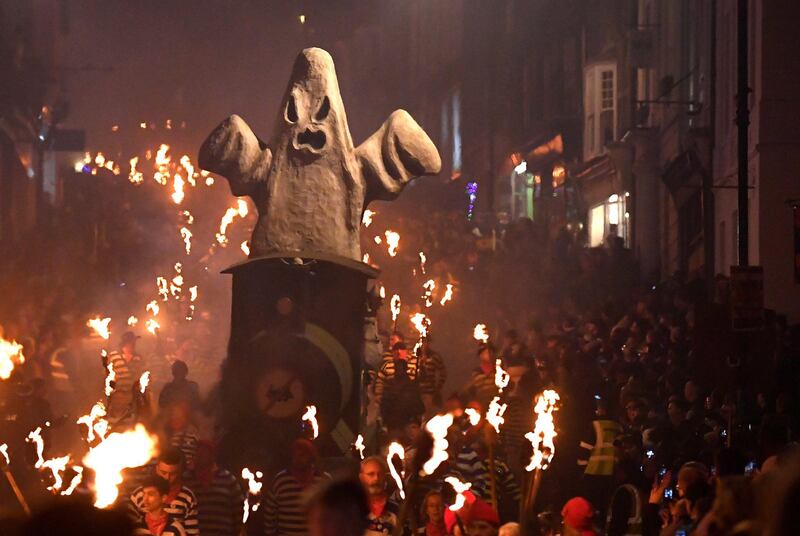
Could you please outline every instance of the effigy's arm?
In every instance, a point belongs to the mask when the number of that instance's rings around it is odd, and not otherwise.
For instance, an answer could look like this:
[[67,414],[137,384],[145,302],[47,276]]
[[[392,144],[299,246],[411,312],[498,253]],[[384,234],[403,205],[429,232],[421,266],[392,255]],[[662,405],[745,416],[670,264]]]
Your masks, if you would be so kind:
[[395,110],[378,130],[356,149],[356,155],[360,165],[367,188],[364,208],[373,200],[393,200],[412,179],[422,176],[438,174],[441,169],[441,158],[434,144],[425,132],[405,110]]
[[259,186],[266,181],[272,160],[272,152],[264,143],[260,141],[243,119],[237,115],[231,115],[216,127],[206,139],[200,149],[198,162],[201,168],[225,177],[229,182],[232,193],[236,196],[254,196]]

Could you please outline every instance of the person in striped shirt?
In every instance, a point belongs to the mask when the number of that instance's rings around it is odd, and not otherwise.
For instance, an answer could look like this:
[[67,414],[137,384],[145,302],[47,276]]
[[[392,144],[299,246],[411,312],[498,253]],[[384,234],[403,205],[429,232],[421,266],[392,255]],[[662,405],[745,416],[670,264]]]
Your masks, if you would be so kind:
[[[188,536],[195,536],[199,535],[198,509],[195,495],[189,488],[183,485],[182,478],[184,462],[182,452],[172,446],[162,453],[155,467],[155,474],[169,482],[169,488],[165,503],[164,510],[182,524]],[[144,490],[142,485],[133,491],[130,497],[130,512],[134,521],[140,521],[145,513],[144,502]]]
[[420,393],[420,373],[418,357],[409,352],[404,342],[397,342],[392,349],[392,356],[384,359],[378,372],[375,384],[374,392],[381,408],[381,416],[392,437],[397,437],[401,434],[403,426],[407,423],[412,416],[421,416],[425,410]]
[[165,510],[170,486],[166,479],[152,474],[142,485],[142,503],[144,514],[134,527],[134,536],[186,536],[186,532],[180,522]]
[[225,469],[219,467],[216,463],[216,450],[214,444],[206,440],[200,440],[197,445],[194,468],[188,479],[188,484],[195,494],[198,502],[198,517],[200,525],[203,529],[203,536],[234,536],[238,534],[241,528],[244,497],[241,486],[235,476]]
[[495,360],[495,349],[491,344],[481,345],[478,351],[479,362],[479,366],[474,369],[470,380],[463,390],[465,398],[476,400],[480,403],[482,407],[488,407],[491,401],[498,393],[498,389],[495,383],[495,373],[496,369]]
[[142,372],[142,358],[136,354],[136,341],[139,337],[130,330],[121,335],[120,350],[111,352],[107,357],[107,361],[111,366],[114,373],[114,379],[113,390],[108,400],[108,413],[112,422],[131,418],[134,411],[134,390]]
[[289,468],[277,473],[265,497],[264,524],[264,535],[269,536],[277,536],[303,534],[308,532],[306,521],[306,503],[314,486],[329,478],[327,474],[318,471],[318,457],[315,447],[310,441],[300,438],[292,444],[291,460]]
[[420,388],[422,400],[425,406],[426,414],[431,415],[435,412],[435,408],[441,406],[441,391],[447,376],[446,369],[442,357],[430,347],[430,337],[425,337],[421,341],[417,354],[421,371]]
[[387,492],[387,480],[388,468],[383,458],[378,456],[371,456],[361,462],[359,478],[366,492],[369,506],[368,527],[364,536],[388,536],[393,534],[399,521],[398,517],[399,509],[397,504],[391,500]]

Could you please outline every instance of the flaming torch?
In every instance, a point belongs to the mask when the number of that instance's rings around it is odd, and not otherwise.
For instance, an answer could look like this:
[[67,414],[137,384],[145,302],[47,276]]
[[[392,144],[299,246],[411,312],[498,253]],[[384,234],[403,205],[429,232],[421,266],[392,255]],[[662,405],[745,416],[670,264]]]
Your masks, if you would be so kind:
[[364,453],[365,447],[363,435],[359,434],[356,440],[353,445],[354,447],[358,452],[361,460],[364,460]]
[[444,294],[440,302],[440,305],[443,306],[448,302],[452,300],[453,294],[453,285],[451,284],[446,284],[446,289]]
[[528,472],[533,471],[533,479],[528,478],[526,493],[521,506],[524,510],[520,513],[524,516],[535,503],[541,481],[541,473],[548,468],[555,452],[554,438],[557,434],[555,428],[553,413],[557,410],[557,404],[560,399],[558,393],[553,390],[544,390],[536,399],[534,410],[536,419],[533,431],[524,435],[531,443],[533,451],[529,465],[524,468]]
[[306,407],[306,411],[301,418],[304,422],[305,421],[309,422],[313,432],[313,439],[317,438],[319,434],[319,428],[317,418],[316,419],[317,409],[315,405],[311,405]]
[[369,227],[372,223],[373,216],[378,213],[369,209],[365,209],[362,216],[362,223],[365,227]]
[[0,338],[0,379],[5,380],[9,378],[15,366],[24,363],[25,359],[23,352],[23,346],[15,341],[9,341],[1,337]]
[[397,442],[392,442],[389,446],[386,459],[391,475],[397,486],[401,499],[405,500],[405,491],[403,485],[402,474],[398,472],[393,462],[393,459],[396,455],[403,463],[405,459],[405,451],[401,444]]
[[401,305],[401,301],[399,295],[394,294],[390,301],[390,305],[392,317],[393,325],[393,329],[396,329],[397,323],[397,319],[400,313]]
[[479,341],[483,344],[488,344],[489,337],[485,324],[477,324],[474,328],[473,332],[473,336],[475,340]]
[[463,508],[466,503],[466,498],[464,494],[466,491],[470,489],[472,484],[468,482],[464,483],[453,476],[449,476],[444,479],[445,481],[452,486],[456,493],[456,498],[454,504],[448,507],[451,511],[455,512]]
[[[250,497],[257,497],[261,492],[264,483],[255,479],[261,479],[264,474],[260,471],[253,472],[247,468],[243,468],[241,475],[248,483],[248,492],[245,498],[242,522],[245,525],[249,517],[250,509]],[[253,504],[252,509],[253,512],[257,511],[261,501],[258,501]]]
[[433,447],[431,457],[423,464],[421,474],[424,476],[433,474],[439,466],[442,463],[448,459],[448,451],[449,444],[446,438],[448,430],[453,423],[453,414],[434,415],[426,424],[425,428],[431,435],[433,439]]
[[386,239],[388,249],[388,253],[391,257],[395,257],[397,254],[399,245],[400,237],[399,233],[389,230],[387,230],[384,235]]
[[88,320],[86,325],[91,328],[94,332],[96,334],[102,338],[108,340],[110,336],[110,332],[109,325],[112,318],[105,318],[95,317],[95,318]]

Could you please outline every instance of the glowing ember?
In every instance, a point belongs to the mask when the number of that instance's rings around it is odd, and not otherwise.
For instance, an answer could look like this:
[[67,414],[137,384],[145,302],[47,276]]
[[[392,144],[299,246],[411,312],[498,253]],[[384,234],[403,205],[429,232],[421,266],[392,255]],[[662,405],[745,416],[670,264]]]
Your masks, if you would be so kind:
[[451,284],[446,284],[446,289],[444,294],[440,302],[440,305],[443,306],[448,302],[452,300],[453,292],[453,285]]
[[62,474],[65,469],[68,462],[71,456],[67,455],[66,456],[49,459],[41,464],[42,468],[50,469],[52,473],[54,481],[53,485],[46,487],[50,491],[56,491],[60,490],[63,484]]
[[37,460],[34,467],[37,469],[41,468],[44,463],[43,455],[44,443],[43,439],[41,435],[42,429],[41,427],[37,427],[37,428],[29,433],[26,439],[27,442],[32,442],[36,445]]
[[192,232],[186,227],[181,227],[180,232],[181,236],[184,242],[184,247],[187,256],[191,253],[191,249],[192,243],[191,245]]
[[377,213],[369,209],[365,209],[362,216],[362,223],[365,227],[369,227],[371,225],[373,216]]
[[422,274],[426,274],[426,265],[427,259],[425,255],[421,250],[419,253],[420,263],[420,267]]
[[[260,470],[254,473],[247,468],[243,468],[241,475],[248,483],[248,492],[245,498],[242,523],[246,523],[250,512],[250,496],[258,496],[261,492],[263,485],[263,483],[256,480],[262,478],[263,474]],[[252,508],[253,512],[257,511],[260,503],[256,501]]]
[[111,396],[112,392],[113,392],[114,388],[112,384],[115,380],[116,375],[112,363],[108,363],[107,368],[108,373],[105,379],[105,392],[106,396]]
[[130,326],[134,326],[138,323],[138,319],[136,316],[132,315],[127,319],[127,325]]
[[452,511],[457,511],[464,507],[466,500],[464,493],[471,488],[472,483],[463,483],[455,477],[450,476],[445,478],[445,482],[449,483],[452,486],[456,493],[456,498],[454,504],[448,507]]
[[20,365],[25,362],[25,358],[23,354],[23,346],[15,341],[9,341],[1,337],[0,338],[0,379],[8,379],[16,365]]
[[474,329],[473,334],[474,339],[480,341],[484,344],[488,343],[489,337],[488,333],[486,330],[486,326],[483,324],[477,324]]
[[422,476],[434,474],[439,465],[448,459],[448,450],[449,444],[446,438],[448,430],[453,423],[453,415],[448,413],[443,415],[437,415],[433,417],[426,423],[425,428],[431,435],[433,439],[433,447],[431,457],[423,464],[421,472]]
[[75,473],[68,488],[61,492],[61,495],[66,496],[71,495],[77,487],[82,481],[83,470],[83,466],[72,466],[72,468]]
[[364,453],[365,447],[363,435],[359,434],[353,446],[359,453],[360,459],[364,461]]
[[399,317],[401,306],[401,301],[399,295],[396,294],[391,297],[390,305],[392,317],[392,322],[396,322],[398,315]]
[[95,493],[95,506],[99,508],[105,508],[113,504],[117,498],[119,491],[117,486],[122,482],[122,470],[126,468],[139,467],[149,462],[155,453],[157,440],[156,436],[150,435],[142,424],[137,424],[135,428],[126,432],[110,434],[107,439],[90,450],[83,459],[83,465],[95,471],[94,489]]
[[431,307],[433,303],[433,293],[435,289],[436,285],[435,281],[432,279],[430,279],[423,284],[423,288],[425,289],[425,293],[423,296],[425,303],[426,307]]
[[156,334],[157,330],[159,330],[161,326],[160,325],[155,319],[148,319],[145,324],[147,331],[154,335]]
[[139,159],[138,155],[130,159],[130,170],[128,178],[129,181],[134,184],[141,184],[143,181],[143,174],[137,170],[137,166]]
[[[0,445],[0,452],[5,460],[6,465],[10,464],[10,459],[8,453],[8,445],[4,443],[4,444]],[[363,460],[363,456],[362,454],[362,458]]]
[[97,335],[106,340],[108,340],[110,336],[110,332],[109,325],[112,318],[103,318],[95,317],[95,318],[88,320],[86,325],[92,329]]
[[557,434],[555,428],[553,413],[556,409],[556,405],[560,398],[557,392],[553,390],[546,390],[537,397],[534,411],[536,415],[536,419],[533,432],[526,433],[524,437],[531,442],[533,449],[531,460],[525,470],[530,471],[537,469],[546,470],[554,455],[555,451],[554,439]]
[[481,415],[476,409],[467,407],[464,412],[468,417],[469,421],[472,426],[476,426],[481,421]]
[[247,255],[249,256],[250,254],[250,249],[248,241],[247,242],[246,240],[241,243],[240,247],[243,252]]
[[150,382],[150,375],[151,375],[150,371],[146,371],[139,377],[139,385],[140,391],[143,395]]
[[495,396],[489,405],[486,415],[487,422],[494,428],[497,433],[499,433],[500,426],[504,423],[504,418],[503,416],[507,408],[507,404],[503,403],[501,405],[499,396]]
[[317,412],[317,406],[311,405],[306,407],[306,411],[301,418],[304,421],[308,421],[312,428],[313,434],[313,438],[316,439],[319,434],[319,429],[317,420],[316,416]]
[[400,235],[396,232],[389,230],[387,230],[384,235],[385,236],[388,248],[388,253],[391,257],[395,257],[397,254],[400,239]]
[[404,463],[405,453],[403,446],[397,442],[392,442],[389,446],[386,459],[391,475],[397,486],[401,499],[405,499],[405,492],[403,486],[402,474],[398,472],[392,460],[393,457],[397,456]]

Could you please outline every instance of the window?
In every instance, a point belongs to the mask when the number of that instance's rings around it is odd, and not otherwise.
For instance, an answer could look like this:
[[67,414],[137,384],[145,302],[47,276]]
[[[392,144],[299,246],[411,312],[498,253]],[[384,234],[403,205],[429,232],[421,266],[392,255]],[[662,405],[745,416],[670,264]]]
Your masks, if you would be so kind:
[[616,124],[617,120],[616,105],[617,85],[616,78],[616,64],[610,63],[592,65],[586,68],[585,75],[584,98],[584,159],[588,160],[602,153],[607,145],[616,139]]

